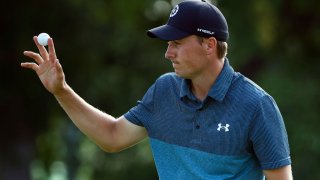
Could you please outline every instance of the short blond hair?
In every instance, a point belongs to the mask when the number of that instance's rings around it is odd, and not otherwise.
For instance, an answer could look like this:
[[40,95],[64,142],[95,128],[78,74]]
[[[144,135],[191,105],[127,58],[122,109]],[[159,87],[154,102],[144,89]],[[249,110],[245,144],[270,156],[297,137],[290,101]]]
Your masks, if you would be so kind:
[[[228,46],[227,42],[219,41],[217,39],[217,55],[219,59],[222,59],[226,57],[227,53]],[[202,44],[202,43],[204,39],[204,37],[198,36],[197,35],[200,44]]]
[[227,54],[228,45],[227,42],[219,41],[217,41],[217,55],[219,59],[225,58]]

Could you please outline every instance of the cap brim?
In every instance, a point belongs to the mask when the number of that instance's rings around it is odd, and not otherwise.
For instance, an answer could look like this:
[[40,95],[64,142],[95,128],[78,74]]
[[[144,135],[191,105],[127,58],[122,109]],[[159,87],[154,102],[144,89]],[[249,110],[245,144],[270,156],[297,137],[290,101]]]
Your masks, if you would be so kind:
[[167,24],[152,29],[147,31],[147,35],[152,38],[158,38],[163,40],[167,40],[168,41],[181,39],[191,34],[188,33],[183,31],[182,31],[178,29]]

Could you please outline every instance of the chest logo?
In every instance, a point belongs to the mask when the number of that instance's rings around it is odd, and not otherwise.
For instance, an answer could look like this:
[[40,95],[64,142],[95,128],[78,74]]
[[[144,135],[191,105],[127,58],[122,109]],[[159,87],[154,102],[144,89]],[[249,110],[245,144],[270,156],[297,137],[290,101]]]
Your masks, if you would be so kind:
[[230,131],[229,130],[230,125],[228,124],[227,124],[224,126],[220,123],[219,122],[217,130],[219,131],[224,130],[226,132]]

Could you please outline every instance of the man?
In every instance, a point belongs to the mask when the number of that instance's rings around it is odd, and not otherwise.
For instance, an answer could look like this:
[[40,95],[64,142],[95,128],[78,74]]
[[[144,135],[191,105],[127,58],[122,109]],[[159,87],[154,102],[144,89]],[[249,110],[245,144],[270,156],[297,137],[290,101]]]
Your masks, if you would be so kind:
[[162,75],[149,89],[138,104],[121,117],[117,119],[91,106],[75,93],[66,83],[64,74],[55,52],[53,40],[49,39],[49,52],[34,39],[40,54],[28,51],[24,51],[25,55],[35,60],[37,63],[21,63],[22,67],[33,69],[38,75],[45,88],[51,92],[78,128],[88,136],[103,149],[108,152],[116,152],[131,146],[149,136],[156,165],[160,179],[265,179],[292,179],[291,164],[288,141],[284,123],[278,108],[272,97],[254,83],[239,73],[234,71],[226,58],[228,33],[227,23],[222,13],[215,6],[205,1],[193,0],[180,3],[172,10],[167,24],[148,31],[149,36],[168,41],[168,46],[165,57],[171,61],[175,72]]

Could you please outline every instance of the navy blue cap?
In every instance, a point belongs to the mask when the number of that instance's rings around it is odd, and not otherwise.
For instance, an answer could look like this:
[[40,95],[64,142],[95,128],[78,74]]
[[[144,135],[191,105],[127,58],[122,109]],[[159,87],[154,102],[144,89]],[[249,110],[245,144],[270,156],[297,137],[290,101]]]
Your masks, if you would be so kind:
[[217,40],[227,42],[229,35],[228,30],[228,26],[225,18],[219,9],[215,6],[208,2],[204,0],[188,0],[180,3],[174,7],[170,14],[168,21],[165,25],[160,26],[147,31],[147,35],[150,37],[157,38],[164,40],[178,40],[190,35],[197,35],[203,37],[215,37]]

